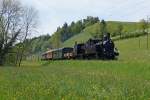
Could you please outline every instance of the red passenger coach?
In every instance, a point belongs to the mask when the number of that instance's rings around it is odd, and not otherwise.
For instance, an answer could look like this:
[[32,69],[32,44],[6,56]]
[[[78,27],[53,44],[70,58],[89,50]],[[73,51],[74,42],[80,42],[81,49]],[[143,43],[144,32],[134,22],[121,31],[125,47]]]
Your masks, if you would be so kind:
[[50,50],[46,52],[42,55],[42,60],[52,60],[53,56],[52,50]]

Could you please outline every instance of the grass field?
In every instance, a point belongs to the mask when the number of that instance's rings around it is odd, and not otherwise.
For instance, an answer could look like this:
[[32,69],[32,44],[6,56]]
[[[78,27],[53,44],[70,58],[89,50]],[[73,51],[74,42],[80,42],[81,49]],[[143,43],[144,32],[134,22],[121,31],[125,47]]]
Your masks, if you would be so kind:
[[0,100],[149,100],[150,98],[150,50],[146,50],[146,37],[141,37],[140,49],[138,42],[139,38],[129,39],[115,42],[117,46],[120,51],[120,55],[118,60],[114,61],[104,61],[94,60],[90,61],[84,60],[78,61],[80,60],[72,61],[74,60],[66,61],[60,61],[38,62],[24,62],[21,67],[16,67],[10,66],[4,67],[0,67]]

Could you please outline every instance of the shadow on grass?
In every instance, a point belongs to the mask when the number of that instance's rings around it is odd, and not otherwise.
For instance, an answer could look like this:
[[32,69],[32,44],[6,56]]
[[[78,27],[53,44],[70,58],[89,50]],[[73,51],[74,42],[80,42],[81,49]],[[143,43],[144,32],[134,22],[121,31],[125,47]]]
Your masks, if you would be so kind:
[[1,68],[10,67],[19,67],[17,65],[13,64],[5,64],[0,66]]

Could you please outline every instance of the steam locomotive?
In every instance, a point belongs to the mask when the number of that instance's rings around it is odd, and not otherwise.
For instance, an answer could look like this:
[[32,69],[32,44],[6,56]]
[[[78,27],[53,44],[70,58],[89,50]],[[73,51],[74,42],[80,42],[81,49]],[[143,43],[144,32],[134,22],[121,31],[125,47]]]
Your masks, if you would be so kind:
[[114,43],[111,39],[110,37],[110,33],[106,33],[108,34],[105,34],[101,40],[99,39],[90,39],[85,43],[78,43],[76,42],[74,46],[75,47],[67,47],[56,49],[50,50],[46,52],[43,54],[42,55],[42,60],[55,60],[72,59],[115,59],[118,55],[119,57],[119,53],[117,49],[116,47],[115,49],[115,45]]

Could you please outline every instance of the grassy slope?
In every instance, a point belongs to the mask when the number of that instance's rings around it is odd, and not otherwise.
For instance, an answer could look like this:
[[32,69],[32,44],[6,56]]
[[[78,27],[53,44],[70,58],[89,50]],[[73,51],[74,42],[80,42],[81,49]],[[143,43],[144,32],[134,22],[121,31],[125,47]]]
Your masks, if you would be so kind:
[[139,50],[138,42],[138,38],[133,39],[129,39],[121,41],[117,41],[116,44],[119,49],[121,53],[118,61],[61,61],[37,62],[33,63],[29,62],[25,62],[21,68],[13,67],[0,67],[0,100],[10,100],[14,99],[21,100],[51,100],[66,100],[70,99],[79,100],[90,100],[94,98],[98,100],[104,99],[111,100],[109,99],[116,100],[147,100],[150,96],[150,65],[150,51],[145,49],[146,48],[145,37],[141,37],[141,47]]
[[[100,27],[99,24],[98,25],[97,23],[93,25],[88,27],[87,28],[82,31],[84,32],[79,33],[81,34],[76,35],[63,43],[62,46],[65,46],[63,47],[68,46],[73,46],[75,42],[75,41],[80,42],[84,42],[88,40],[88,39],[92,37],[91,33],[92,35],[92,33],[96,33],[97,28]],[[107,25],[109,30],[108,31],[112,33],[113,32],[115,31],[118,25],[118,24],[122,24],[124,28],[124,31],[127,32],[135,32],[133,31],[137,30],[137,28],[139,24],[134,22],[119,22],[109,21],[111,22],[107,22]]]
[[[120,55],[121,53],[120,57],[119,57],[121,61],[125,61],[130,62],[130,61],[139,62],[148,62],[150,59],[150,40],[149,43],[149,49],[147,49],[147,37],[145,36],[141,36],[143,37],[128,39],[120,41],[116,41],[115,43],[119,50],[120,50]],[[140,47],[139,44],[139,39],[140,41]]]
[[91,36],[91,34],[89,33],[84,32],[82,33],[81,33],[77,35],[76,35],[70,39],[66,41],[62,44],[63,47],[70,46],[72,47],[72,45],[73,47],[76,41],[79,43],[82,43],[89,39]]

